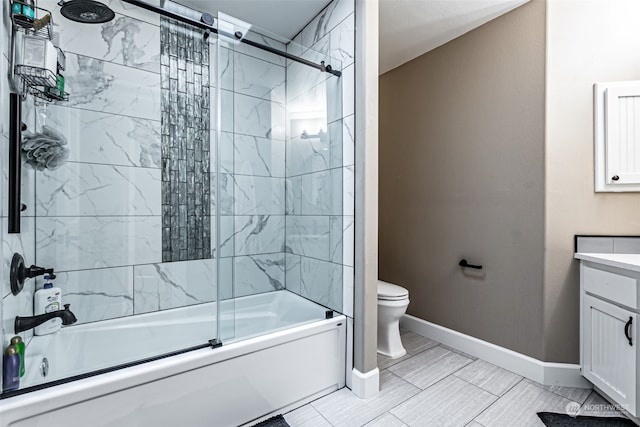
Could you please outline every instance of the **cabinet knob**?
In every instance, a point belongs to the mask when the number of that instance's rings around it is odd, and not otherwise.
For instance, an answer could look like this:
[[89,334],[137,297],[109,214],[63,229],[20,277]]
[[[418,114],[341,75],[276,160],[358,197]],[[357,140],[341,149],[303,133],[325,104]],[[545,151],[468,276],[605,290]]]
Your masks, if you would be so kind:
[[618,181],[620,179],[618,175],[613,175],[615,176],[612,176],[611,180],[614,181]]

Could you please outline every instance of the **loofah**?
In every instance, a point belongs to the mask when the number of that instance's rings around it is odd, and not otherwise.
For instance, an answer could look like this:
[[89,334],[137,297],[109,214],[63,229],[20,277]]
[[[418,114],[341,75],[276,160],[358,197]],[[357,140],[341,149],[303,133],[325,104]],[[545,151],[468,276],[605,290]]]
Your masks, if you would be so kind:
[[69,150],[66,146],[67,142],[66,138],[59,132],[49,126],[43,125],[41,133],[26,132],[23,134],[22,149],[22,153],[26,163],[33,168],[40,171],[45,169],[54,170],[63,165],[69,157]]

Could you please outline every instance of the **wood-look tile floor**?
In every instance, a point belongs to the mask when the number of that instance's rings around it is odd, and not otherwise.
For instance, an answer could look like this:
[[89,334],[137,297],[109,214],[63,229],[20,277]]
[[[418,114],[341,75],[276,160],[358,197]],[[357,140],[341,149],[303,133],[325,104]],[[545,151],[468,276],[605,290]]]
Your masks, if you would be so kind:
[[412,332],[404,332],[401,337],[408,354],[395,360],[378,355],[381,389],[377,396],[366,400],[359,399],[346,387],[286,414],[285,419],[293,427],[355,427],[359,426],[376,427],[443,427],[447,426],[474,427],[545,427],[536,414],[541,411],[566,413],[567,405],[579,405],[581,415],[613,416],[623,416],[596,393],[591,390],[563,387],[550,387],[539,384],[484,361],[446,347]]

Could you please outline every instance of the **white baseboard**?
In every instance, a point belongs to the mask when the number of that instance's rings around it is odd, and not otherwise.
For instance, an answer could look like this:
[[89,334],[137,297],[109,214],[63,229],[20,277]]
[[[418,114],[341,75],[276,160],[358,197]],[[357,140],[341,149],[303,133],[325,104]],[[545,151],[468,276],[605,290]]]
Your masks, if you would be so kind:
[[352,371],[352,392],[361,399],[367,399],[378,394],[379,390],[379,371],[377,367],[376,368],[365,373],[359,372],[355,367]]
[[574,364],[544,362],[522,354],[444,327],[440,326],[413,316],[405,314],[401,320],[401,327],[405,329],[434,340],[450,347],[486,361],[544,385],[583,388],[593,388],[592,384],[585,379],[580,373],[580,365]]

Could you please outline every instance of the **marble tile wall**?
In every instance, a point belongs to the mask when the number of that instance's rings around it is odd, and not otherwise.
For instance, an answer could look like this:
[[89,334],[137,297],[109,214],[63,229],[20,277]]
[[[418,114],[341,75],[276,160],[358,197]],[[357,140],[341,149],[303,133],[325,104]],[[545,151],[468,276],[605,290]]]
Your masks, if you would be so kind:
[[[221,258],[233,258],[232,274],[233,295],[238,296],[275,290],[285,287],[341,312],[351,313],[353,288],[353,200],[348,199],[354,189],[343,190],[343,185],[353,186],[353,132],[353,112],[344,115],[342,108],[344,100],[342,81],[304,66],[244,45],[225,45],[223,41],[219,62],[222,112],[220,148],[221,164],[220,193]],[[353,63],[353,47],[354,9],[353,1],[335,1],[301,32],[296,40],[313,49],[299,48],[293,43],[286,45],[263,36],[262,42],[318,62],[333,54],[340,69]],[[317,138],[300,138],[302,131],[317,135],[321,128],[324,134]],[[317,33],[319,39],[313,41],[312,32]],[[314,120],[319,111],[322,117]]]
[[[22,198],[27,207],[22,220],[22,234],[6,235],[6,216],[0,222],[3,235],[1,270],[6,272],[13,252],[21,252],[28,263],[54,267],[58,275],[56,283],[63,290],[63,302],[71,304],[80,324],[215,300],[215,267],[212,259],[175,263],[162,263],[162,120],[161,41],[159,16],[116,0],[107,1],[116,14],[114,21],[100,25],[85,25],[73,23],[60,16],[55,0],[40,0],[39,5],[53,11],[54,29],[60,33],[61,44],[67,55],[66,86],[71,95],[69,102],[36,107],[26,102],[24,120],[31,128],[38,129],[46,123],[66,135],[70,152],[68,162],[57,170],[38,172],[23,167]],[[17,297],[10,294],[8,283],[2,282],[4,339],[13,336],[12,323],[16,315],[32,315],[34,290],[42,286],[42,279],[28,280],[24,291]],[[6,149],[0,151],[2,189],[7,187]],[[4,125],[8,120],[0,120],[0,140],[6,147],[8,130]],[[0,64],[3,77],[7,66],[6,49],[3,44]],[[0,115],[8,114],[4,97],[0,101]],[[4,94],[7,83],[5,78],[0,80],[0,92]],[[2,206],[6,205],[6,193],[2,190]],[[209,90],[208,69],[205,84]]]
[[[215,282],[215,260],[209,259],[156,264],[150,264],[134,266],[134,297],[131,309],[135,314],[139,314],[173,308],[177,306],[184,306],[214,301],[216,297],[216,288],[209,285]],[[201,282],[205,286],[194,286],[190,284]]]
[[[220,55],[218,59],[220,72],[222,116],[220,145],[219,149],[221,170],[220,183],[220,256],[226,267],[221,267],[220,285],[223,294],[237,297],[278,290],[285,288],[285,177],[286,71],[284,59],[275,55],[244,44],[236,44],[220,39]],[[284,51],[285,44],[254,32],[252,37],[258,41]],[[212,79],[212,85],[217,81],[217,77]]]
[[[28,260],[32,262],[35,258],[35,237],[34,233],[35,215],[34,187],[35,171],[23,168],[22,173],[22,202],[28,207],[21,215],[21,234],[8,234],[7,202],[8,173],[9,115],[9,100],[10,86],[7,76],[9,68],[8,58],[10,33],[9,2],[2,2],[0,9],[0,137],[0,213],[0,234],[2,238],[0,249],[0,287],[1,291],[0,318],[2,322],[1,345],[3,349],[8,345],[10,338],[14,335],[13,322],[16,315],[32,315],[34,283],[27,282],[22,292],[17,297],[11,294],[9,283],[9,269],[13,252],[19,252]],[[33,100],[23,103],[23,110],[27,112],[33,109]],[[31,126],[34,117],[27,114],[22,121]],[[28,343],[32,336],[31,332],[23,333],[23,337]]]
[[[160,17],[114,0],[108,3],[117,15],[113,21],[98,25],[85,25],[72,22],[61,16],[55,0],[40,0],[39,5],[53,12],[54,30],[59,33],[61,46],[66,51],[67,67],[65,72],[66,88],[70,95],[69,101],[37,107],[35,113],[36,129],[45,124],[59,130],[67,138],[70,155],[66,164],[54,171],[36,171],[35,209],[37,220],[35,226],[35,264],[56,268],[57,276],[55,282],[62,290],[63,302],[69,303],[80,324],[136,314],[134,308],[135,289],[142,286],[135,282],[134,265],[162,263],[162,203],[160,35]],[[42,286],[42,280],[35,281],[36,288]]]
[[[296,36],[286,48],[289,52],[317,62],[331,58],[335,69],[342,69],[342,76],[338,78],[291,61],[287,62],[287,116],[285,210],[286,208],[285,271],[287,289],[353,317],[354,186],[354,51],[355,5],[353,0],[334,0]],[[301,135],[304,131],[317,137],[306,138]]]
[[[108,24],[90,26],[72,23],[59,15],[55,0],[40,0],[40,5],[51,10],[67,56],[67,88],[71,95],[70,102],[27,108],[29,124],[36,128],[47,123],[67,136],[70,155],[67,164],[55,171],[36,172],[23,168],[23,200],[27,205],[20,235],[6,235],[6,200],[2,199],[0,230],[3,235],[0,269],[7,270],[14,250],[23,254],[28,262],[55,267],[65,302],[71,303],[80,324],[215,300],[215,260],[207,259],[175,263],[162,263],[162,98],[160,17],[116,0],[108,0],[117,17]],[[353,0],[336,0],[298,35],[297,41],[315,50],[306,50],[258,35],[263,43],[309,56],[330,54],[342,60],[343,77],[329,81],[315,70],[298,69],[280,57],[243,44],[222,46],[220,59],[211,54],[209,92],[213,95],[217,79],[213,65],[219,60],[222,112],[219,177],[211,174],[211,195],[219,178],[220,253],[211,255],[219,256],[222,299],[287,288],[337,310],[351,314],[353,279],[353,99],[352,76],[353,64]],[[322,139],[291,138],[290,111],[306,112],[298,107],[311,98],[326,111]],[[9,294],[8,283],[2,282],[2,325],[8,335],[14,315],[31,315],[33,294],[43,282],[32,279],[17,298]],[[2,188],[6,188],[7,172],[5,150],[0,150]],[[0,120],[0,143],[7,144],[6,120]],[[0,72],[6,77],[6,46],[2,46]],[[8,115],[7,99],[1,98],[0,116]],[[0,93],[6,93],[6,79],[0,77]],[[215,212],[215,199],[211,197],[211,212]],[[213,217],[210,238],[215,239]]]

